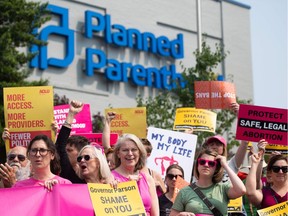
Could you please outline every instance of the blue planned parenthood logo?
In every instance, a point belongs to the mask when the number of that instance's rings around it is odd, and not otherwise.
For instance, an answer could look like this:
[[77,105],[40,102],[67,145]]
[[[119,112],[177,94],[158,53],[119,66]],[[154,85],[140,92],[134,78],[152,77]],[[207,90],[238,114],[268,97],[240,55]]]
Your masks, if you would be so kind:
[[[137,50],[145,52],[149,52],[164,58],[180,59],[184,57],[183,38],[183,34],[177,34],[176,38],[172,40],[165,36],[156,37],[152,32],[140,32],[140,30],[133,28],[126,28],[122,25],[118,24],[111,24],[111,15],[103,15],[94,11],[85,10],[85,31],[83,36],[88,39],[96,39],[101,35],[106,43]],[[85,47],[85,74],[88,76],[93,76],[95,72],[100,70],[104,71],[105,77],[109,80],[119,82],[128,82],[129,80],[137,86],[145,86],[170,90],[179,86],[183,88],[186,84],[181,74],[176,72],[176,66],[173,64],[162,66],[161,68],[151,67],[146,67],[142,65],[129,62],[120,62],[119,60],[108,58],[107,54],[100,49]],[[47,45],[38,46],[34,44],[29,51],[33,53],[38,53],[30,63],[30,67],[42,70],[46,70],[49,66],[61,68],[66,68],[73,62],[75,53],[74,52],[75,40],[74,30],[69,28],[69,9],[53,5],[48,5],[48,10],[50,10],[53,16],[58,16],[59,20],[59,25],[52,24],[45,27],[39,32],[38,38],[42,41],[49,43],[49,35],[56,35],[64,38],[64,58],[48,57],[48,50]],[[36,28],[35,32],[39,31]]]

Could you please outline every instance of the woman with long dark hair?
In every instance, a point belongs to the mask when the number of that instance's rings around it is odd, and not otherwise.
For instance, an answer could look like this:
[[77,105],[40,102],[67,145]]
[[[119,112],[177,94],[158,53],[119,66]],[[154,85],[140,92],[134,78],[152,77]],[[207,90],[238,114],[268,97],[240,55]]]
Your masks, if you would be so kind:
[[251,168],[247,177],[246,180],[247,197],[251,203],[259,208],[264,208],[269,207],[288,200],[288,160],[287,156],[281,155],[276,155],[270,158],[267,167],[267,171],[270,175],[270,186],[257,189],[256,172],[262,157],[262,151],[257,154],[253,154],[251,157],[252,165],[251,163]]
[[174,194],[176,181],[178,176],[179,176],[182,178],[184,178],[184,171],[182,167],[177,164],[171,164],[166,170],[165,182],[167,187],[166,189],[166,193],[162,194],[159,198],[158,196],[159,204],[160,216],[167,216],[170,214],[171,208],[173,204],[172,199]]
[[32,177],[28,179],[22,181],[18,181],[13,187],[22,187],[29,186],[44,185],[47,189],[51,190],[53,185],[58,184],[72,184],[69,180],[59,177],[60,169],[59,157],[57,153],[56,148],[53,142],[50,138],[45,135],[38,135],[31,140],[27,148],[27,155],[31,163]]

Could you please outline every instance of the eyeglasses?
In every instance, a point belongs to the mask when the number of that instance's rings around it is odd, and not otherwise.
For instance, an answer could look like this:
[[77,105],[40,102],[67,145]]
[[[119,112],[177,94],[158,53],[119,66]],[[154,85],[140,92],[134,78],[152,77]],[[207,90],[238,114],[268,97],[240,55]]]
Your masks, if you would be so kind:
[[139,151],[138,148],[134,148],[130,149],[126,148],[128,149],[125,148],[124,149],[120,149],[120,151],[121,151],[125,154],[131,153],[130,152],[131,150],[132,154],[137,153]]
[[278,173],[281,169],[283,173],[287,173],[288,171],[288,166],[272,166],[271,168],[274,173]]
[[32,149],[29,151],[30,155],[34,155],[33,156],[37,155],[37,153],[38,151],[41,156],[46,156],[49,150],[50,151],[52,150],[42,148],[36,149],[38,148],[33,148],[35,149]]
[[203,166],[207,164],[208,164],[209,167],[215,167],[217,163],[217,161],[207,160],[199,158],[198,160],[198,164],[202,165]]
[[171,180],[175,179],[173,178],[177,179],[178,176],[180,176],[182,178],[184,177],[182,175],[175,175],[171,174],[167,174],[166,177]]
[[78,156],[77,158],[77,162],[80,163],[84,157],[85,162],[86,161],[88,161],[93,158],[89,155],[85,155],[83,156]]
[[22,162],[26,160],[26,157],[24,155],[20,154],[10,154],[7,156],[8,160],[13,160],[17,157],[19,160],[20,161]]

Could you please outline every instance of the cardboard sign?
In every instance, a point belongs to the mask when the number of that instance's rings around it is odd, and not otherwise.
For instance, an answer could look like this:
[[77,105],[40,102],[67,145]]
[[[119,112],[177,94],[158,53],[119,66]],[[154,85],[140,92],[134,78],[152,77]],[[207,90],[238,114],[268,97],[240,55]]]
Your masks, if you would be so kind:
[[197,141],[197,136],[193,134],[190,134],[161,129],[149,127],[148,132],[147,138],[151,143],[153,147],[153,151],[147,161],[147,166],[161,174],[162,178],[164,179],[166,172],[167,167],[173,164],[178,164],[183,168],[185,175],[185,180],[190,183],[196,147]]
[[[80,134],[75,134],[77,135],[86,137],[89,141],[90,142],[94,142],[100,145],[102,145],[102,133],[78,133]],[[112,146],[116,144],[118,140],[118,134],[114,133],[111,133],[110,136],[110,145]]]
[[240,104],[236,134],[236,139],[249,141],[258,142],[262,139],[265,139],[268,143],[272,144],[287,145],[287,109],[283,109],[264,107],[248,105],[244,104]]
[[120,136],[125,133],[130,133],[135,135],[140,138],[146,138],[146,129],[147,125],[146,120],[146,107],[138,107],[136,108],[125,108],[109,109],[105,109],[105,114],[106,116],[108,112],[116,112],[116,116],[111,122],[111,133],[116,133]]
[[[84,104],[82,111],[76,115],[73,121],[72,126],[71,134],[86,133],[92,133],[92,125],[90,109],[90,105],[88,104]],[[68,114],[69,110],[69,104],[65,105],[54,106],[54,117],[56,122],[57,120],[58,128],[61,128],[62,124],[65,122],[67,114]]]
[[88,183],[88,188],[94,209],[97,216],[109,216],[109,215],[113,216],[115,215],[120,216],[135,215],[139,215],[143,216],[146,215],[145,209],[138,188],[136,181],[129,181],[127,182],[123,182],[118,184],[116,189],[112,188],[109,184],[104,184]]
[[175,200],[177,195],[181,189],[189,185],[190,183],[186,181],[182,178],[179,176],[178,176],[175,183],[175,188],[172,199],[170,200],[174,203]]
[[230,203],[229,201],[227,208],[228,208],[228,213],[241,213],[242,211],[242,197],[241,197],[234,199],[230,199]]
[[176,114],[174,123],[173,130],[183,130],[191,128],[193,128],[193,131],[204,131],[211,132],[215,133],[216,126],[216,122],[217,114],[213,112],[206,110],[202,109],[190,108],[179,108],[176,110]]
[[259,215],[260,216],[265,216],[269,215],[278,216],[288,216],[287,210],[288,208],[288,201],[287,201],[280,203],[267,208],[261,209],[262,210],[257,210],[257,212]]
[[195,81],[194,89],[195,91],[195,104],[196,108],[209,109],[225,109],[230,108],[230,104],[236,102],[236,96],[234,84],[232,83],[221,81]]
[[37,135],[42,134],[46,135],[54,140],[54,135],[51,130],[51,125],[53,121],[53,90],[52,86],[41,86],[37,87],[22,87],[4,88],[4,105],[5,127],[9,128],[10,136],[10,140],[6,140],[6,150],[7,152],[12,148],[16,146],[22,146],[27,147],[30,141]]
[[275,151],[277,151],[284,155],[288,155],[288,146],[274,144],[270,144],[266,146],[265,149],[265,154],[270,154]]

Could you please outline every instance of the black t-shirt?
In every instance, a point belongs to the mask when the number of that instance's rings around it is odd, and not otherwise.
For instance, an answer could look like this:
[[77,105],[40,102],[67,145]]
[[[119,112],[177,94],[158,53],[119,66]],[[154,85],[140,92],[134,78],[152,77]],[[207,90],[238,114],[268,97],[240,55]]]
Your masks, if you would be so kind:
[[169,214],[170,214],[173,203],[164,195],[166,194],[162,194],[159,198],[158,196],[159,204],[160,216],[169,216]]

